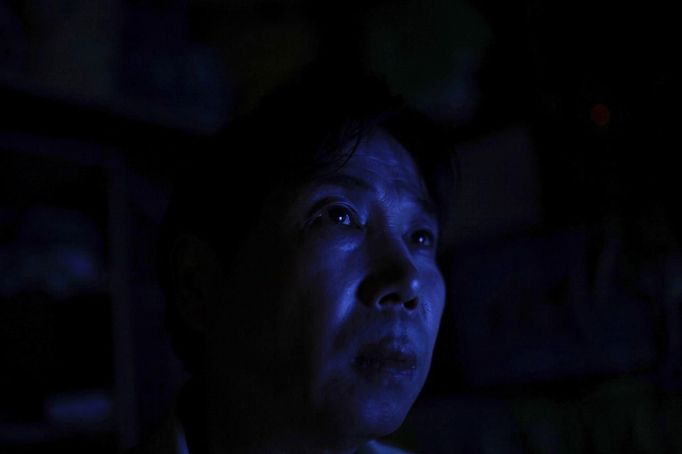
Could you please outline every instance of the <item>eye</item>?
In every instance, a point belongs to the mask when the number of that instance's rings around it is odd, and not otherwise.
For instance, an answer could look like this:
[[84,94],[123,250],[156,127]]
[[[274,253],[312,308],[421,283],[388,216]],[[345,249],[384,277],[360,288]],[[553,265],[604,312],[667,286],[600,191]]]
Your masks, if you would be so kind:
[[302,226],[303,232],[307,232],[311,230],[316,230],[320,232],[337,233],[347,234],[356,230],[360,231],[364,229],[363,219],[358,213],[353,205],[348,201],[337,198],[324,198],[311,206]]
[[355,210],[351,207],[342,203],[329,203],[319,208],[316,209],[314,214],[311,218],[307,225],[310,227],[316,226],[321,227],[352,227],[362,229],[362,224],[358,215]]
[[420,229],[415,231],[411,234],[410,239],[412,243],[419,247],[426,248],[432,248],[435,243],[435,235],[430,231],[426,229]]
[[353,212],[348,208],[344,206],[340,205],[333,205],[335,206],[328,207],[323,215],[326,216],[328,221],[332,223],[337,225],[352,226],[356,224]]

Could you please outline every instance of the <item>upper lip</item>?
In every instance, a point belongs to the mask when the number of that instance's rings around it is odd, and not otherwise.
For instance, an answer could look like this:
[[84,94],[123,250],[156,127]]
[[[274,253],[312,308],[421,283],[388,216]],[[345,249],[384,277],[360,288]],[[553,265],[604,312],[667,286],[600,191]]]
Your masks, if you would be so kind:
[[355,363],[371,363],[369,364],[380,363],[392,367],[410,369],[415,369],[417,362],[417,356],[413,342],[406,336],[401,336],[387,335],[375,341],[371,341],[363,344],[355,358]]

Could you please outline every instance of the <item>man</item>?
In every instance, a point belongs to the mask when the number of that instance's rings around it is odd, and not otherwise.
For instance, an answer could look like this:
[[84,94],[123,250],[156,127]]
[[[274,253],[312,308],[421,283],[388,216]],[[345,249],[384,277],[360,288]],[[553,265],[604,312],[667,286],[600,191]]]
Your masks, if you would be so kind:
[[438,263],[439,213],[423,177],[428,170],[426,152],[439,145],[436,129],[419,115],[404,108],[373,78],[330,78],[308,78],[270,96],[255,113],[234,122],[214,143],[209,153],[192,157],[194,162],[183,171],[164,224],[160,248],[161,277],[168,299],[168,321],[175,348],[192,377],[180,395],[176,419],[144,452],[235,453],[385,453],[401,452],[374,441],[398,429],[426,380],[445,297],[445,287]]

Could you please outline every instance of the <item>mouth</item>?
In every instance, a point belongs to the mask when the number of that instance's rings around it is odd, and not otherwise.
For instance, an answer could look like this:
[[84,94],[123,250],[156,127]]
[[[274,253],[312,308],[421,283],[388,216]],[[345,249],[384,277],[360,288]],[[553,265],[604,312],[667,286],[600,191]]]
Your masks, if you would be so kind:
[[411,378],[417,370],[417,356],[413,344],[405,337],[397,337],[387,336],[375,342],[370,342],[362,346],[358,354],[354,359],[354,368],[362,375],[368,378],[373,379],[383,377]]

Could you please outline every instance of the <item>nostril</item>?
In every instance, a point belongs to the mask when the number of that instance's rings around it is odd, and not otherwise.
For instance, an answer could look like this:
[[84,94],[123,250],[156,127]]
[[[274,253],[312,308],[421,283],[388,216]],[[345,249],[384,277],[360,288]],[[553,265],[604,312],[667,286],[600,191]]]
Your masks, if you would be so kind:
[[400,296],[396,293],[391,293],[386,295],[385,295],[378,300],[379,306],[396,305],[400,304],[402,302]]
[[417,305],[417,298],[414,298],[404,302],[405,309],[412,310],[416,309]]
[[413,298],[406,300],[402,298],[397,293],[393,293],[383,297],[379,301],[379,306],[392,305],[402,305],[408,310],[413,310],[417,308],[418,302],[417,298]]

